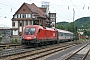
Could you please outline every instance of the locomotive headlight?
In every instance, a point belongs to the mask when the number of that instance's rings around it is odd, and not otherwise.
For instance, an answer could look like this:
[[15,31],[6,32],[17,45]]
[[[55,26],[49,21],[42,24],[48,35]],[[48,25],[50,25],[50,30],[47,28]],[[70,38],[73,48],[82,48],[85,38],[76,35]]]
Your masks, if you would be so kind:
[[36,36],[34,36],[34,39],[36,39]]

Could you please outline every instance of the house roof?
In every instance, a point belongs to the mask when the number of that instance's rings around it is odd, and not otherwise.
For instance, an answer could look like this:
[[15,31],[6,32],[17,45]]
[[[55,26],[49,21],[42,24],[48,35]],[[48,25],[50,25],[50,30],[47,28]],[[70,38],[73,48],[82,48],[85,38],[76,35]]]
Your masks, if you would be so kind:
[[41,9],[45,14],[46,12],[46,8],[40,7],[38,8]]
[[[45,19],[49,18],[48,15],[44,14],[46,13],[44,12],[38,7],[34,4],[35,3],[29,4],[24,2],[21,6],[15,13],[13,16],[18,13],[18,12],[22,7],[22,6],[26,5],[26,6],[30,11],[31,12],[35,15],[33,16],[36,16],[37,19],[37,17],[40,18],[45,18]],[[14,20],[13,17],[12,20]],[[15,18],[15,20],[16,20],[16,19]]]
[[36,13],[40,16],[38,17],[42,17],[46,18],[46,14],[34,4],[35,3],[29,4],[25,3],[32,12],[32,13]]
[[24,2],[20,8],[16,11],[14,15],[18,12],[23,5],[26,5],[32,13],[33,13],[39,17],[47,18],[47,15],[38,7],[37,7],[34,3],[30,4]]

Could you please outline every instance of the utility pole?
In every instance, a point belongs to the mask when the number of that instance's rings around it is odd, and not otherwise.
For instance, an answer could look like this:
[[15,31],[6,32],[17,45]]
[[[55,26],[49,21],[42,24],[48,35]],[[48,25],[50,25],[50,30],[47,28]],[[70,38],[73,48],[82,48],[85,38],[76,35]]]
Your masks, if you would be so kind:
[[75,12],[74,7],[73,9],[73,41],[74,39],[74,24]]
[[74,7],[73,10],[73,26],[74,24],[75,12]]
[[50,10],[49,13],[49,29],[50,27],[50,23],[51,25],[50,18]]

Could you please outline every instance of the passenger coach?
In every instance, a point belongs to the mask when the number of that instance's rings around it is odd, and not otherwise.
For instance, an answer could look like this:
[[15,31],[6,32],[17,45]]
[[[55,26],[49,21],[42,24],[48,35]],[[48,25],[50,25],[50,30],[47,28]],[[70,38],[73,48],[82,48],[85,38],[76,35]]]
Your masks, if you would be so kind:
[[73,33],[68,31],[64,30],[57,29],[58,33],[58,39],[60,42],[71,41],[73,40]]

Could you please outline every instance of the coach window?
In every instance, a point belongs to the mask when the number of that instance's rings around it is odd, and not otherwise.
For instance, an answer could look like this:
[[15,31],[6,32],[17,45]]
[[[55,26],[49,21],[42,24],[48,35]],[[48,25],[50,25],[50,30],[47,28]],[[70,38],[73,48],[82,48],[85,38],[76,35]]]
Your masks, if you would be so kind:
[[63,33],[61,33],[61,36],[63,36]]
[[66,33],[63,33],[63,36],[66,36]]
[[61,32],[59,32],[59,36],[61,36]]
[[68,36],[68,33],[65,33],[65,36]]
[[69,33],[67,33],[67,36],[69,36]]

